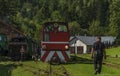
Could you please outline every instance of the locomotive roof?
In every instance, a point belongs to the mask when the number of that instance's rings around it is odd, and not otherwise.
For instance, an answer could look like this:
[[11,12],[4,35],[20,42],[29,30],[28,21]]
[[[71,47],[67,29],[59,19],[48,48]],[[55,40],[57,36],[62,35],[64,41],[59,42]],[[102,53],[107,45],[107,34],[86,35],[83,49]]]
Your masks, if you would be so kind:
[[47,22],[43,24],[45,25],[44,26],[48,25],[49,24],[55,24],[53,23],[63,24],[67,25],[67,23],[65,22]]

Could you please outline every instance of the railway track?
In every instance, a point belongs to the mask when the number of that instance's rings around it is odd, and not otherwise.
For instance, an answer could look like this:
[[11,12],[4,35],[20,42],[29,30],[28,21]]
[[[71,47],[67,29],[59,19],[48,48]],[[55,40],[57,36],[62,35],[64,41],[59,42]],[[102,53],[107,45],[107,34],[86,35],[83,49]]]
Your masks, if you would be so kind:
[[120,69],[120,64],[108,62],[106,61],[102,63],[105,64],[107,66],[109,66],[115,68]]
[[[62,64],[56,65],[50,64],[49,76],[54,76],[52,75],[59,76],[71,76],[67,70]],[[53,68],[56,67],[58,68]],[[57,71],[56,72],[56,70],[57,70]]]
[[27,71],[32,73],[33,75],[34,76],[49,76],[49,70],[45,68],[38,68],[40,67],[36,68],[36,67],[24,64],[19,63],[17,64],[22,65],[20,66],[26,68],[22,71]]
[[[41,68],[32,66],[19,63],[17,63],[17,65],[21,65],[21,67],[25,67],[24,71],[27,71],[32,73],[33,75],[34,76],[73,76],[71,75],[70,75],[66,68],[65,69],[64,65],[60,64],[48,64],[50,65],[46,68]],[[36,62],[36,64],[37,64],[37,63]]]

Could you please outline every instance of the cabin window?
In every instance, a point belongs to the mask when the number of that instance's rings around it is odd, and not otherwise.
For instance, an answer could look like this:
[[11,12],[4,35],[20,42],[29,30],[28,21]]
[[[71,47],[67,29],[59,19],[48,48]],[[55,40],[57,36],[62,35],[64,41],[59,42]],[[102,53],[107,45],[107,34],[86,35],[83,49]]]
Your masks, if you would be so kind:
[[53,26],[54,25],[50,25],[45,28],[45,32],[50,32],[54,31]]
[[67,27],[63,25],[61,25],[60,27],[59,25],[58,31],[61,32],[67,32]]
[[53,26],[54,25],[49,25],[47,26],[46,26],[44,31],[45,33],[44,37],[44,41],[49,41],[50,39],[49,32],[53,32],[54,31]]
[[57,23],[53,23],[55,24],[49,24],[44,26],[44,41],[50,41],[50,35],[51,37],[50,33],[54,35],[56,34],[54,33],[61,32],[67,32],[68,30],[66,25]]
[[67,32],[67,27],[64,25],[60,25],[56,23],[55,24],[51,24],[50,26],[50,24],[47,26],[46,26],[44,31],[47,32],[54,32],[56,30],[59,32]]
[[49,41],[49,37],[50,38],[48,33],[45,33],[44,40],[45,41]]

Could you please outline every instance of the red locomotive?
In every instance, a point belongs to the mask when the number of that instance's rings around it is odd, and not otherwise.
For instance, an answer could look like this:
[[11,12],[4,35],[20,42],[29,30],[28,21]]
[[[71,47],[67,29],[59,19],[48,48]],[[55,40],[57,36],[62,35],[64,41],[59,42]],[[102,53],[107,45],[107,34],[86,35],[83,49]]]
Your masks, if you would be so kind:
[[60,61],[61,62],[68,62],[70,59],[69,43],[69,35],[68,24],[64,22],[47,22],[45,23],[44,24],[42,30],[42,40],[41,45],[42,43],[41,57],[41,61],[48,62],[54,61],[56,59]]

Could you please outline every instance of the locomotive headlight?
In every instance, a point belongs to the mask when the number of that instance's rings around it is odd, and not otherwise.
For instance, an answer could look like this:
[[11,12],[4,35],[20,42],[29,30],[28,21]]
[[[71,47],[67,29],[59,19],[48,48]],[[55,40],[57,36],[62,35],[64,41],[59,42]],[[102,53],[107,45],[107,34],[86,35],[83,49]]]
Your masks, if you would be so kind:
[[44,50],[47,49],[46,45],[42,45],[42,49]]
[[67,45],[65,45],[65,49],[67,49],[68,51],[69,47],[68,45]]

